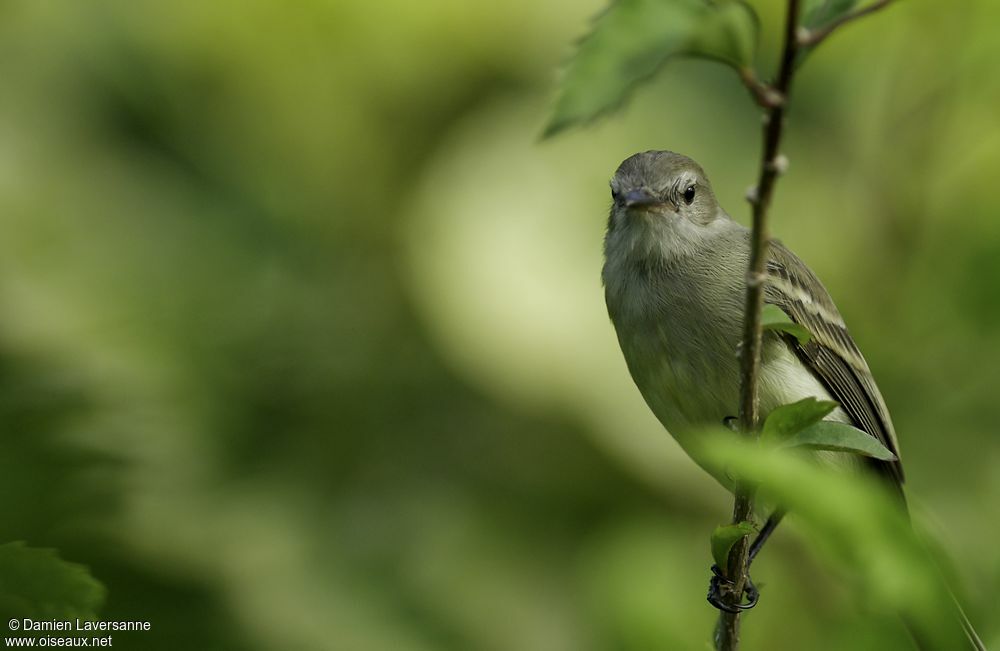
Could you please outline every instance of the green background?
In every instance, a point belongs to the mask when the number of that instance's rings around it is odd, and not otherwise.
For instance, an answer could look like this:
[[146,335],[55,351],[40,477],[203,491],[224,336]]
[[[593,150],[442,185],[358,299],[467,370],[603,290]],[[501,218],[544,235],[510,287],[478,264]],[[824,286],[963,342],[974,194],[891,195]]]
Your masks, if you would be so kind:
[[[103,618],[150,620],[153,632],[115,635],[115,647],[151,649],[496,650],[705,649],[716,613],[705,601],[711,529],[728,519],[732,498],[681,454],[647,410],[629,378],[605,313],[599,275],[609,179],[619,161],[635,151],[665,147],[699,159],[729,212],[746,222],[745,190],[757,172],[760,114],[729,69],[707,62],[676,61],[618,115],[539,144],[559,68],[601,2],[558,0],[481,3],[456,0],[81,2],[6,1],[0,9],[0,542],[22,540],[88,566],[109,591]],[[935,4],[913,0],[845,29],[812,55],[797,79],[785,150],[792,166],[777,188],[772,230],[823,277],[869,361],[896,421],[913,509],[954,561],[957,585],[987,644],[1000,645],[1000,449],[995,412],[1000,384],[1000,166],[999,5],[991,0]],[[792,518],[754,566],[765,593],[745,624],[746,649],[909,649],[896,617],[812,553]],[[774,61],[781,2],[761,0],[764,70]]]

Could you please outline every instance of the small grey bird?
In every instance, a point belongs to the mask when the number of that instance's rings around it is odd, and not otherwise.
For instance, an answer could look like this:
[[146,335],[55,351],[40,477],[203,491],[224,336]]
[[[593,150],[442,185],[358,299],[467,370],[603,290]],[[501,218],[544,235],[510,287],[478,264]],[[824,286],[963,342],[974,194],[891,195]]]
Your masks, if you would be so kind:
[[[739,402],[739,375],[737,349],[741,338],[751,233],[722,210],[701,167],[692,159],[668,151],[650,151],[631,156],[620,165],[611,183],[614,202],[607,227],[603,276],[607,306],[632,377],[652,411],[683,448],[697,460],[697,442],[690,438],[733,415]],[[898,487],[904,482],[896,438],[887,408],[869,369],[824,286],[800,259],[778,242],[771,243],[765,298],[811,332],[813,338],[802,346],[793,339],[768,332],[764,338],[759,389],[761,414],[765,416],[773,408],[808,397],[835,401],[841,406],[830,416],[870,433],[898,457],[896,461],[864,460],[848,453],[827,453],[827,457],[854,465],[866,463]]]
[[[649,151],[630,156],[619,167],[611,182],[613,201],[604,245],[605,261],[602,275],[608,310],[630,373],[650,409],[679,444],[699,463],[697,435],[735,415],[739,400],[738,346],[741,338],[751,233],[723,211],[702,168],[690,158],[667,151]],[[828,461],[872,470],[886,479],[902,498],[903,471],[891,418],[867,364],[823,284],[803,262],[779,242],[771,242],[764,301],[778,307],[813,335],[804,345],[794,338],[769,332],[764,335],[759,386],[760,412],[763,417],[776,407],[809,397],[835,401],[840,406],[829,416],[868,432],[898,457],[893,461],[882,461],[845,453],[819,452]],[[783,515],[779,510],[768,521],[751,548],[751,560]],[[962,615],[970,639],[979,640]],[[715,475],[725,486],[731,483],[727,477]],[[725,605],[709,597],[720,608]]]

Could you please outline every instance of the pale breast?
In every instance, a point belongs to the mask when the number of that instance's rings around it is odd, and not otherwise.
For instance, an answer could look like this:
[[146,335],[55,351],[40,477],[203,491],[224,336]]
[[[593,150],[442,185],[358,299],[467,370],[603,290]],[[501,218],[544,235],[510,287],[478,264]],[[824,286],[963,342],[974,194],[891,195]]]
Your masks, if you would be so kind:
[[632,376],[650,408],[667,429],[680,441],[690,429],[720,423],[728,416],[734,416],[738,401],[738,371],[737,348],[739,340],[741,312],[737,293],[716,290],[699,268],[683,270],[660,268],[649,270],[638,268],[629,274],[626,282],[608,286],[606,294],[609,310],[625,358]]
[[[630,373],[649,407],[672,436],[690,453],[696,452],[693,437],[737,414],[739,402],[739,375],[738,346],[741,338],[743,286],[737,275],[718,283],[719,277],[709,278],[705,269],[693,266],[682,272],[663,268],[652,271],[637,269],[622,282],[606,286],[607,305]],[[766,333],[758,392],[762,417],[778,406],[809,397],[827,400],[831,399],[825,388],[801,362],[787,344],[771,333]],[[838,409],[830,417],[847,422],[846,414]]]

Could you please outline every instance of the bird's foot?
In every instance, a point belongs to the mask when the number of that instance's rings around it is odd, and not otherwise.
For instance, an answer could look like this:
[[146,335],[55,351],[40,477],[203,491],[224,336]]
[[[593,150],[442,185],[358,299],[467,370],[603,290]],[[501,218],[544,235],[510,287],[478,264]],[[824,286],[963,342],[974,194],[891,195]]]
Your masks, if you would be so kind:
[[[730,603],[729,599],[735,592],[735,583],[724,576],[718,565],[713,565],[711,569],[713,574],[707,597],[708,602],[720,610],[732,613],[736,613],[753,608],[759,600],[759,592],[748,575],[745,582],[742,593],[734,603]],[[742,601],[744,594],[748,602]]]

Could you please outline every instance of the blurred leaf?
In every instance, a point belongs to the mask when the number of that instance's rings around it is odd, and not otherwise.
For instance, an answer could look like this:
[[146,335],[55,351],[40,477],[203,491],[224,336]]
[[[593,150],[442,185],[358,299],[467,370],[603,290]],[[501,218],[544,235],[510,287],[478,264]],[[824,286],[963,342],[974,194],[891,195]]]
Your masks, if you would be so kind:
[[[698,11],[702,13],[698,18],[699,23],[691,33],[689,42],[678,54],[714,60],[738,69],[751,65],[756,51],[759,26],[759,19],[754,9],[745,2],[737,0],[703,1]],[[688,0],[672,0],[673,4],[682,5],[688,4]]]
[[825,421],[821,420],[809,426],[795,434],[783,444],[783,447],[805,447],[824,450],[851,452],[886,461],[894,461],[898,458],[873,436],[848,424],[834,421]]
[[809,397],[793,403],[781,406],[773,410],[766,418],[762,432],[762,438],[766,441],[775,443],[784,441],[794,434],[820,421],[837,407],[837,403],[830,401],[820,401],[813,397]]
[[852,579],[859,593],[855,601],[859,603],[878,603],[879,607],[897,610],[927,648],[968,648],[947,587],[928,552],[914,532],[904,511],[886,488],[870,476],[836,471],[816,464],[784,450],[763,448],[734,437],[715,435],[702,438],[702,456],[711,467],[729,469],[755,483],[763,498],[783,505],[812,540],[810,548],[819,558],[833,563]]
[[714,530],[711,536],[711,546],[712,554],[716,564],[720,568],[726,568],[728,565],[728,560],[731,548],[742,538],[752,533],[757,530],[752,523],[743,521],[739,523],[719,526]]
[[[692,553],[688,542],[691,536],[699,536],[699,523],[675,519],[665,521],[653,512],[643,516],[623,519],[587,540],[576,561],[582,571],[582,593],[578,587],[576,598],[585,598],[588,607],[583,615],[589,623],[587,637],[560,648],[584,651],[611,650],[700,649],[712,620],[711,612],[707,612],[701,599],[677,599],[678,591],[694,593],[701,591],[705,583],[705,566],[699,562],[686,563],[677,561]],[[557,649],[555,645],[543,643],[538,649]],[[486,648],[501,648],[495,644]]]
[[[814,0],[807,4],[803,27],[809,30],[814,30],[825,26],[849,12],[858,4],[857,0]],[[796,65],[800,65],[815,47],[815,45],[810,45],[800,48]]]
[[778,306],[771,304],[764,304],[761,316],[763,330],[768,330],[784,332],[795,336],[799,343],[803,345],[809,342],[812,336],[808,329],[803,326],[792,321],[790,317]]
[[0,619],[31,617],[35,619],[96,619],[98,610],[105,601],[105,587],[92,576],[86,566],[61,560],[56,551],[51,549],[30,548],[21,541],[0,545]]
[[857,0],[814,0],[807,4],[805,16],[802,24],[808,29],[814,29],[826,25],[853,10],[858,3]]
[[711,2],[704,0],[621,0],[613,3],[596,19],[592,30],[581,42],[565,72],[553,114],[543,136],[549,137],[570,126],[588,121],[619,106],[636,85],[652,76],[666,61],[679,56],[691,56],[719,61],[738,69],[751,64],[757,44],[758,18],[753,9],[742,1],[730,0]]

